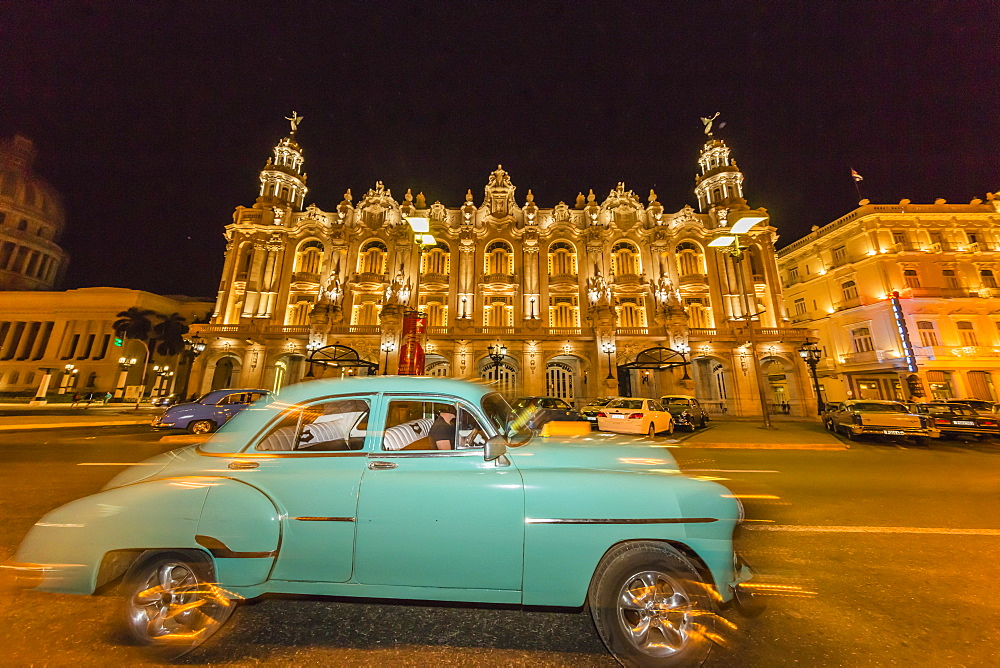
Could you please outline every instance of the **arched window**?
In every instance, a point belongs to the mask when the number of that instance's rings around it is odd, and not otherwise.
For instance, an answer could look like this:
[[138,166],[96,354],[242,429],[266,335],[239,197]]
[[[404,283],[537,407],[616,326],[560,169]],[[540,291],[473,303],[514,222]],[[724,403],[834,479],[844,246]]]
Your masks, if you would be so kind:
[[426,375],[437,377],[451,377],[451,371],[450,362],[446,361],[439,361],[429,365],[426,370]]
[[510,396],[516,387],[517,376],[514,367],[507,363],[502,363],[497,367],[489,358],[483,361],[480,374],[481,379],[487,383],[494,386],[496,390],[505,395]]
[[496,240],[487,245],[485,252],[485,275],[498,274],[513,275],[513,251],[511,246],[507,242],[500,240]]
[[241,260],[237,267],[239,267],[236,280],[247,280],[252,267],[253,257],[253,248],[251,243],[248,242],[243,244],[240,249],[240,254]]
[[578,274],[577,263],[577,256],[575,248],[569,243],[564,241],[558,241],[551,244],[549,248],[548,259],[548,268],[550,276],[556,276],[569,275],[574,276]]
[[612,246],[612,271],[616,276],[629,275],[639,275],[641,272],[641,265],[639,252],[637,247],[629,241],[621,241]]
[[906,269],[903,273],[906,287],[913,288],[919,288],[920,284],[919,277],[917,271],[913,269]]
[[617,307],[619,327],[646,327],[645,309],[640,298],[637,297],[621,298],[620,303]]
[[443,242],[439,242],[433,247],[424,251],[421,255],[421,274],[427,274],[449,275],[450,271],[450,250],[447,244]]
[[386,266],[388,255],[388,250],[385,244],[381,241],[376,239],[366,242],[361,248],[358,258],[358,273],[386,274]]
[[679,276],[702,275],[706,274],[704,258],[704,254],[702,250],[697,244],[690,242],[681,242],[675,249],[676,262]]
[[320,270],[320,264],[324,251],[324,247],[322,243],[316,240],[310,240],[300,246],[295,259],[295,272],[302,272],[306,273],[319,274]]
[[573,369],[570,365],[560,362],[549,362],[546,366],[546,396],[559,398],[568,401],[573,400],[575,396],[574,391],[574,380],[575,374]]

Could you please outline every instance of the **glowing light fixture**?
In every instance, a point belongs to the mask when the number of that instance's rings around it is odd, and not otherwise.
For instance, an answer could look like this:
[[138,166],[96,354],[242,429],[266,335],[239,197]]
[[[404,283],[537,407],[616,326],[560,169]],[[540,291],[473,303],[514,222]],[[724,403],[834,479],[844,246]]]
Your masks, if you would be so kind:
[[768,220],[768,216],[759,214],[753,214],[740,217],[729,230],[735,234],[747,233],[755,224]]
[[430,246],[432,245],[436,245],[436,240],[434,236],[430,234],[419,234],[419,243],[422,245],[426,245]]
[[428,233],[430,229],[429,222],[429,218],[423,217],[407,217],[406,219],[414,233]]
[[733,245],[737,239],[735,236],[728,235],[718,237],[707,244],[710,247],[721,247]]

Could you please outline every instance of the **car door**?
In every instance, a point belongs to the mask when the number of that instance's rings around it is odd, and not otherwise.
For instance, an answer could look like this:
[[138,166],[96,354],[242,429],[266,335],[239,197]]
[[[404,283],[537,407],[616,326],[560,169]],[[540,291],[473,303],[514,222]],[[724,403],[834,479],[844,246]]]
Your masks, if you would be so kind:
[[[387,396],[380,420],[384,427],[381,440],[373,445],[362,480],[357,516],[357,534],[355,550],[355,578],[363,584],[470,589],[521,590],[524,529],[523,484],[518,470],[504,458],[493,462],[484,461],[483,437],[464,445],[461,440],[484,430],[485,422],[476,408],[447,397]],[[444,405],[456,410],[456,449],[438,450],[424,435],[424,428]],[[401,438],[412,442],[401,446]]]
[[271,498],[281,512],[281,545],[270,579],[298,581],[343,582],[351,579],[358,492],[367,457],[364,447],[368,438],[367,425],[373,400],[371,395],[360,394],[324,399],[288,408],[245,450],[228,465],[227,475],[258,488]]

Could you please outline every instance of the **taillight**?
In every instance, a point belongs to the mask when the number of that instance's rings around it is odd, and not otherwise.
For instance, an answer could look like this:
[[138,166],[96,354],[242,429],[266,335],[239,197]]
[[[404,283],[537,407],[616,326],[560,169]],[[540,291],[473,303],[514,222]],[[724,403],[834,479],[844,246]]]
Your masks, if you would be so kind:
[[641,413],[633,413],[628,415],[628,419],[642,419],[644,414],[640,412]]
[[935,424],[939,424],[947,425],[951,423],[951,421],[947,419],[941,418],[935,418],[934,421]]
[[597,417],[606,418],[608,417],[606,413],[602,411],[597,413]]
[[981,426],[994,427],[996,427],[998,423],[996,421],[990,420],[981,420],[980,423]]

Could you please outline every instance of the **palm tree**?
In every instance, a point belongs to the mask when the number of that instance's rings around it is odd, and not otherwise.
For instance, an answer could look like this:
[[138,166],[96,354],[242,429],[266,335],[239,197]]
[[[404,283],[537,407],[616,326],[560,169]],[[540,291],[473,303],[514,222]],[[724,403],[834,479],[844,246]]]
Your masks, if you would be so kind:
[[155,351],[159,356],[176,356],[185,350],[185,341],[184,336],[189,330],[186,319],[175,312],[169,316],[155,314],[161,321],[153,327]]
[[155,311],[133,307],[130,308],[117,314],[118,320],[113,323],[113,328],[116,334],[125,338],[136,339],[142,341],[148,341],[152,328],[152,323],[149,316],[157,315]]

